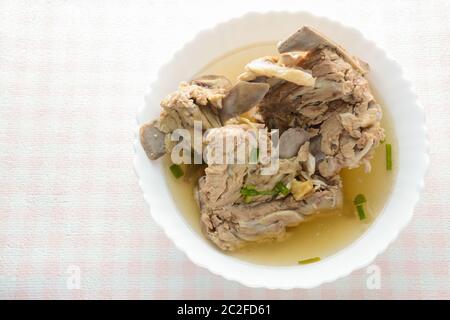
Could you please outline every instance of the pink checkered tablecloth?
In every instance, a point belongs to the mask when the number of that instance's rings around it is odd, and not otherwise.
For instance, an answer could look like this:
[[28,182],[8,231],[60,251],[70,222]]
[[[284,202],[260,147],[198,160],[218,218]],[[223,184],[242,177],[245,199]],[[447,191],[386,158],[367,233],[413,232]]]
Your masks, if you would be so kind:
[[[281,2],[257,0],[229,2],[207,1],[70,1],[56,0],[40,1],[0,0],[0,298],[82,298],[292,298],[299,299],[322,298],[450,298],[450,124],[450,19],[450,1],[297,1]],[[199,30],[248,11],[270,9],[305,10],[332,18],[359,29],[401,63],[407,76],[412,82],[427,113],[431,161],[423,197],[416,209],[413,221],[394,244],[374,262],[381,270],[381,288],[370,290],[367,286],[368,272],[362,269],[341,280],[310,290],[274,291],[248,288],[226,280],[192,264],[165,236],[152,220],[140,192],[132,165],[135,112],[162,62]]]

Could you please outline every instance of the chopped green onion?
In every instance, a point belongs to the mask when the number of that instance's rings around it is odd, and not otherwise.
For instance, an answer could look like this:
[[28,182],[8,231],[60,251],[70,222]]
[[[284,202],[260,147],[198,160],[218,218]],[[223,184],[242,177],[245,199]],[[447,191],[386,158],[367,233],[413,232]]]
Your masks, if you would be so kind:
[[303,265],[317,262],[321,260],[320,257],[313,257],[315,258],[311,258],[303,260],[298,261],[299,264]]
[[177,179],[184,175],[184,173],[182,169],[179,165],[175,164],[172,164],[169,168],[172,173],[176,179]]
[[357,207],[356,207],[358,215],[360,220],[362,220],[366,219],[366,215],[364,209],[362,205],[357,205]]
[[252,200],[252,196],[244,196],[244,202],[246,203],[250,203]]
[[249,186],[242,187],[240,190],[241,195],[246,196],[253,196],[260,195],[260,192],[256,190],[255,186],[251,185],[247,185]]
[[285,196],[289,194],[290,192],[289,188],[287,188],[287,187],[284,183],[280,181],[275,186],[274,191],[277,191],[275,192],[280,193]]
[[364,195],[362,194],[358,194],[355,198],[353,202],[356,207],[359,219],[362,220],[366,219],[366,216],[363,204],[367,202],[367,201]]
[[355,198],[353,202],[354,202],[354,205],[360,205],[366,202],[366,199],[364,195],[362,194],[358,194]]
[[257,163],[259,158],[259,148],[253,148],[250,155],[250,163]]
[[386,170],[391,171],[392,169],[392,146],[391,144],[387,144],[385,145],[386,149]]
[[380,144],[384,144],[386,140],[384,139],[380,141]]

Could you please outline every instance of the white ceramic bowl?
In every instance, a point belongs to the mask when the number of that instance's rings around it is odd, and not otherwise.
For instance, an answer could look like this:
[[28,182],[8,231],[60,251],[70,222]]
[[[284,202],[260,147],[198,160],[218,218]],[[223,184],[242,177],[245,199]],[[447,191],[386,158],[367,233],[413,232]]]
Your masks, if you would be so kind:
[[145,104],[139,111],[137,117],[138,126],[150,119],[157,117],[160,111],[159,104],[163,97],[177,88],[179,82],[191,78],[208,63],[225,54],[239,48],[257,43],[275,42],[287,36],[302,25],[311,25],[345,47],[351,53],[368,62],[372,68],[368,78],[389,110],[394,122],[396,136],[398,141],[397,177],[390,201],[364,235],[349,246],[335,254],[315,264],[300,266],[266,266],[249,263],[223,254],[209,244],[207,240],[193,230],[176,207],[165,179],[161,162],[148,160],[140,144],[136,130],[134,165],[145,200],[150,206],[152,216],[178,248],[184,252],[194,263],[228,279],[237,281],[250,287],[259,287],[287,289],[292,288],[310,288],[324,283],[333,281],[369,264],[379,254],[384,251],[411,219],[414,207],[419,198],[428,161],[424,112],[411,89],[410,83],[403,78],[400,66],[395,62],[387,57],[385,53],[356,30],[325,18],[320,18],[304,12],[291,13],[285,12],[273,12],[263,14],[251,13],[218,25],[212,29],[201,32],[176,53],[159,71],[156,82],[152,85]]

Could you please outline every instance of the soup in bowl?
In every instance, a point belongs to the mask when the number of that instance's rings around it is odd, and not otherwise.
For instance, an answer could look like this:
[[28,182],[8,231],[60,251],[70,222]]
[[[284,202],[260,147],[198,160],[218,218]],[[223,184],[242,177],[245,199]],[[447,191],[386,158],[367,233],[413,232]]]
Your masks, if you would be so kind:
[[[137,136],[135,166],[141,186],[153,216],[175,243],[196,263],[227,278],[252,286],[275,288],[310,287],[338,278],[368,263],[390,243],[409,219],[421,185],[427,160],[422,111],[396,63],[388,59],[381,50],[353,30],[331,21],[306,14],[271,13],[247,15],[200,34],[163,67],[138,117],[139,132]],[[410,122],[398,121],[407,116]],[[276,27],[267,28],[267,22]]]

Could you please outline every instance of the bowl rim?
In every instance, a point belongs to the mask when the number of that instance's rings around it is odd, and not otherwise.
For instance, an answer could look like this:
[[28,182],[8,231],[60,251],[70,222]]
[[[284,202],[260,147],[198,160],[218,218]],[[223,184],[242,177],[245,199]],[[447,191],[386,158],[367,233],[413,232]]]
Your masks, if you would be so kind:
[[[239,260],[234,261],[235,267],[239,267],[239,272],[233,267],[233,273],[219,263],[224,254],[211,251],[209,259],[197,246],[201,246],[201,249],[207,250],[205,246],[201,245],[198,241],[206,243],[207,239],[182,239],[171,225],[173,221],[151,209],[155,203],[147,193],[143,179],[144,173],[139,154],[141,147],[139,136],[139,128],[142,121],[142,115],[147,106],[146,102],[138,108],[136,119],[136,128],[134,132],[134,147],[135,155],[133,161],[134,170],[137,176],[139,185],[154,220],[163,230],[166,235],[175,245],[178,249],[185,253],[193,263],[229,280],[236,281],[251,288],[264,287],[270,289],[312,288],[322,284],[332,282],[368,265],[394,241],[412,218],[414,208],[419,200],[421,192],[424,186],[424,178],[429,164],[429,143],[425,123],[425,113],[423,108],[420,104],[410,82],[406,80],[399,64],[391,58],[373,42],[369,40],[358,30],[326,17],[320,17],[305,11],[267,11],[263,12],[250,12],[220,23],[212,27],[199,32],[171,56],[165,63],[161,65],[147,95],[148,96],[157,89],[158,81],[177,57],[189,47],[193,46],[199,39],[215,33],[219,30],[243,20],[260,19],[270,19],[270,15],[284,15],[303,16],[315,20],[319,23],[333,24],[338,28],[352,33],[363,41],[371,45],[378,55],[395,70],[398,76],[398,80],[403,86],[404,93],[410,96],[411,102],[411,108],[419,119],[420,124],[416,131],[419,138],[419,143],[423,151],[418,163],[415,185],[406,195],[408,202],[403,203],[401,219],[396,218],[394,227],[387,228],[383,241],[378,241],[376,246],[365,252],[360,250],[354,262],[348,264],[340,262],[338,270],[330,270],[331,256],[313,265],[297,266],[273,266],[254,264]],[[387,204],[368,230],[356,240],[338,252],[348,251],[364,238],[374,226],[380,223],[380,219],[386,210]],[[301,280],[272,279],[281,270],[292,275],[303,273]],[[163,174],[160,162],[151,166]],[[180,212],[176,219],[187,225]],[[394,189],[396,189],[400,172],[397,173]],[[387,202],[392,202],[392,195]],[[293,272],[294,268],[298,272]]]

